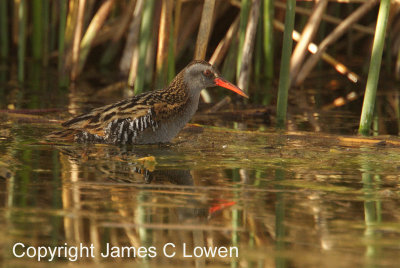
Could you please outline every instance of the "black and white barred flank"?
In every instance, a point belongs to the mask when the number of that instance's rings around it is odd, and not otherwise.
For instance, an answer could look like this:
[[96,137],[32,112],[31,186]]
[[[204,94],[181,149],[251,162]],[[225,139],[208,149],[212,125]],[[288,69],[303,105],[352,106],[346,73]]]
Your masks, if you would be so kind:
[[104,137],[84,131],[76,135],[76,142],[86,142],[120,144],[133,144],[139,138],[141,133],[147,129],[151,127],[151,131],[155,132],[158,127],[158,123],[153,119],[153,113],[151,109],[149,109],[148,114],[134,119],[129,118],[117,119],[113,120],[107,125],[105,129],[105,133]]

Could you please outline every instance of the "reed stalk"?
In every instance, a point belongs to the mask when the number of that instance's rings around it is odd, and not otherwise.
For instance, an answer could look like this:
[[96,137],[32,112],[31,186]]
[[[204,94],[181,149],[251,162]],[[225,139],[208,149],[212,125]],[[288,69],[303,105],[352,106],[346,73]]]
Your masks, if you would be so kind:
[[123,18],[120,24],[118,29],[115,33],[112,39],[111,43],[105,50],[102,56],[100,63],[101,66],[105,66],[112,62],[112,61],[120,51],[121,49],[121,39],[123,36],[127,31],[133,14],[132,10],[135,10],[136,0],[130,0],[124,11]]
[[322,18],[322,14],[323,14],[328,4],[328,0],[321,0],[318,2],[316,2],[313,14],[310,17],[306,25],[303,30],[299,41],[296,46],[294,50],[291,58],[290,69],[290,77],[291,81],[294,81],[296,77],[307,54],[307,50],[308,46],[314,37],[317,31],[320,24]]
[[228,52],[228,50],[230,47],[232,40],[237,32],[239,24],[239,16],[238,16],[231,25],[227,32],[225,36],[219,43],[213,54],[210,59],[209,62],[214,65],[219,66],[225,57],[225,56]]
[[59,82],[60,86],[66,86],[67,84],[67,77],[64,70],[65,52],[65,34],[66,30],[67,8],[67,1],[65,0],[60,0],[59,3],[59,19],[58,40],[58,66]]
[[143,14],[141,27],[140,31],[139,50],[139,56],[138,63],[137,74],[135,82],[135,94],[139,94],[139,93],[143,92],[143,88],[145,80],[146,70],[146,58],[148,49],[151,42],[152,32],[153,13],[155,4],[155,0],[146,0],[144,4]]
[[215,2],[214,0],[205,0],[204,3],[203,8],[200,25],[197,38],[195,50],[195,54],[194,59],[203,60],[205,59],[209,37],[211,32],[213,17],[214,12]]
[[32,3],[32,8],[33,14],[32,19],[33,23],[32,34],[32,55],[34,60],[41,60],[42,56],[43,48],[43,14],[42,5],[43,1],[41,0],[33,0]]
[[244,89],[242,90],[248,91],[248,86],[250,78],[251,63],[253,52],[257,26],[260,10],[260,6],[261,0],[252,0],[250,14],[248,23],[246,29],[245,42],[244,40],[240,70],[238,84],[239,88]]
[[381,0],[379,10],[376,28],[376,32],[373,43],[371,59],[365,93],[362,110],[359,129],[359,133],[363,135],[369,135],[369,131],[372,123],[376,96],[377,87],[378,83],[385,38],[385,34],[386,30],[390,7],[390,0]]
[[[67,11],[68,9],[68,15],[67,13],[66,21],[65,38],[66,44],[71,44],[74,36],[74,34],[76,27],[78,11],[78,6],[79,0],[69,0],[71,1],[64,0],[60,0],[62,1],[61,3],[65,2],[68,6]],[[65,5],[61,5],[59,6],[63,6]],[[59,7],[62,8],[64,7]]]
[[[260,79],[261,81],[261,73],[262,63],[264,59],[263,56],[263,35],[262,37],[263,28],[262,23],[263,25],[262,17],[262,13],[259,17],[257,24],[256,37],[255,41],[254,56],[254,84],[259,84]],[[261,5],[260,9],[262,10],[263,9],[263,5],[262,1],[260,5]]]
[[[225,78],[229,81],[233,81],[235,77],[235,68],[231,68],[236,65],[237,60],[238,44],[238,40],[233,40],[233,41],[229,48],[223,64],[222,71],[221,69],[224,78]],[[222,91],[217,91],[221,92],[222,95]]]
[[60,0],[59,5],[59,19],[58,40],[58,66],[59,72],[62,68],[64,59],[65,45],[64,38],[65,40],[66,21],[67,13],[67,0]]
[[18,4],[18,58],[18,74],[17,74],[19,83],[24,81],[25,73],[25,68],[24,64],[26,51],[26,21],[27,23],[26,1],[24,0],[20,0]]
[[137,0],[133,14],[133,18],[129,28],[129,31],[125,47],[122,58],[120,64],[120,68],[121,72],[125,72],[128,66],[129,73],[128,80],[128,86],[133,87],[136,79],[138,67],[138,56],[139,50],[138,46],[140,30],[142,18],[143,9],[144,5],[144,0]]
[[[214,11],[215,5],[215,0],[205,0],[204,3],[200,23],[200,25],[197,37],[194,59],[200,60],[204,60],[206,54],[208,43],[209,38],[211,31]],[[207,103],[211,103],[212,101],[211,95],[209,94],[207,90],[202,90],[201,95],[202,99]]]
[[[65,1],[69,7],[67,8],[68,12],[66,18],[64,42],[63,44],[65,48],[65,54],[64,58],[62,62],[62,69],[67,75],[67,71],[71,70],[72,60],[72,50],[75,30],[76,30],[78,11],[78,6],[79,0],[68,0],[70,1]],[[61,4],[59,9],[63,9],[64,7],[60,7],[64,6],[62,2],[59,3]],[[62,35],[62,32],[58,33]]]
[[243,47],[245,39],[247,24],[249,15],[250,7],[250,0],[242,0],[241,3],[240,19],[239,28],[239,35],[238,52],[237,59],[236,72],[236,76],[237,80],[239,80],[239,76],[241,65],[243,49]]
[[263,45],[264,53],[265,69],[265,73],[268,83],[268,84],[272,83],[274,72],[274,51],[273,30],[274,8],[274,0],[264,0],[263,15],[263,26],[264,36]]
[[78,5],[78,10],[76,28],[74,34],[73,44],[72,51],[72,67],[70,77],[72,81],[75,81],[78,75],[79,63],[80,43],[83,29],[84,19],[84,14],[85,10],[86,0],[79,0]]
[[50,4],[49,0],[43,0],[43,21],[42,25],[43,29],[43,46],[42,51],[43,55],[42,60],[42,65],[47,67],[48,63],[50,45],[50,29],[51,25],[53,25],[50,20]]
[[173,48],[174,50],[174,54],[176,54],[177,48],[178,34],[180,31],[179,27],[180,25],[181,16],[182,6],[182,1],[184,0],[176,0],[175,2],[175,6],[174,11],[175,9],[174,18],[174,38],[175,36]]
[[[263,25],[262,27],[263,22],[263,18],[262,13],[259,17],[258,21],[254,53],[254,76],[253,74],[254,80],[252,84],[253,84],[257,86],[260,84],[262,73],[262,71],[261,71],[264,59],[263,54]],[[255,93],[254,97],[256,97],[256,100],[260,100],[263,98],[261,90],[257,90]],[[261,12],[263,9],[263,2],[261,2]],[[266,88],[270,88],[268,84]]]
[[8,1],[0,1],[0,59],[4,59],[8,57],[9,49],[9,40],[8,36],[9,32],[8,25]]
[[49,48],[48,53],[52,53],[51,52],[56,50],[57,41],[58,37],[58,33],[57,30],[59,26],[59,20],[61,20],[60,15],[58,11],[60,8],[59,6],[61,2],[60,0],[58,5],[54,4],[50,5],[50,11],[49,17],[50,15],[49,36]]
[[[372,36],[375,32],[373,28],[371,27],[355,23],[355,24],[351,25],[350,27],[355,30],[366,34],[371,34]],[[334,24],[339,25],[342,21],[342,19],[338,17],[341,14],[337,14],[337,16],[332,16],[327,14],[323,14],[322,16],[322,20]],[[313,11],[307,8],[296,6],[296,14],[299,14],[309,16],[313,13]],[[285,9],[286,7],[285,2],[275,1],[274,6],[280,9]],[[333,3],[330,5],[337,5],[337,8],[333,11],[340,10],[341,3]],[[310,2],[305,2],[305,4],[312,3]],[[338,13],[340,12],[335,12]]]
[[175,41],[175,32],[174,30],[175,26],[171,21],[170,28],[169,48],[167,59],[167,70],[168,68],[167,81],[168,83],[172,81],[175,76],[176,73],[175,68],[175,47],[174,49]]
[[[331,56],[325,52],[321,53],[321,58],[327,63],[334,67],[336,71],[343,75],[344,75],[353,83],[357,83],[361,81],[361,77],[352,71],[342,63],[335,59]],[[318,50],[318,46],[314,43],[310,43],[308,47],[309,52],[313,54],[315,54]],[[276,20],[274,20],[274,27],[283,32],[284,30],[284,24]],[[300,40],[300,33],[294,30],[293,32],[292,39],[297,42]],[[300,73],[299,78],[301,74],[302,73]]]
[[292,34],[294,27],[296,0],[288,0],[287,5],[285,19],[285,26],[283,38],[283,42],[280,72],[278,92],[277,105],[277,121],[276,123],[278,128],[284,128],[286,120],[287,108],[288,95],[288,91],[290,86],[290,58],[292,50],[292,45],[293,43],[292,38]]
[[90,23],[82,40],[80,44],[80,51],[79,60],[78,75],[82,71],[91,47],[93,41],[97,34],[101,28],[110,12],[115,0],[106,0],[101,6],[98,10]]
[[400,48],[397,53],[397,56],[395,66],[395,76],[398,81],[400,78]]
[[156,86],[159,87],[163,86],[167,81],[168,54],[170,50],[170,44],[171,32],[170,34],[171,29],[173,6],[171,1],[167,0],[163,0],[161,4],[160,26],[158,36],[158,45],[156,63]]
[[369,0],[362,5],[355,11],[340,23],[334,30],[334,31],[325,38],[318,47],[317,51],[309,58],[303,66],[295,82],[298,85],[303,82],[314,67],[317,63],[323,53],[325,52],[329,45],[333,43],[339,38],[355,23],[360,19],[364,17],[367,12],[375,6],[378,1],[376,0]]

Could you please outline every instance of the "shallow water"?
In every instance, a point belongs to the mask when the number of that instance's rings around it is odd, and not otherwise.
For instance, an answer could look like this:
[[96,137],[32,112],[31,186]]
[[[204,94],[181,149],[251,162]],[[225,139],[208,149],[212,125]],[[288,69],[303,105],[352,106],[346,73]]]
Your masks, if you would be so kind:
[[[290,267],[391,267],[397,266],[400,247],[399,179],[400,159],[399,139],[380,137],[387,142],[352,139],[347,137],[300,132],[280,133],[273,131],[241,131],[218,127],[188,126],[171,144],[164,146],[151,146],[121,147],[106,145],[54,144],[41,140],[44,135],[57,128],[57,125],[27,122],[4,116],[1,124],[0,143],[1,156],[0,160],[1,184],[0,250],[5,266],[32,266],[49,264],[62,267],[72,263],[83,266],[101,264],[106,267],[117,263],[121,265],[172,266]],[[203,247],[221,249],[222,255],[214,257],[200,257]],[[38,261],[38,247],[60,248],[54,259],[42,249],[41,261]],[[122,247],[136,247],[136,258],[131,251],[123,251]],[[107,246],[114,247],[113,256],[106,257]],[[74,255],[74,249],[85,247],[81,255]],[[25,253],[33,257],[16,257]]]

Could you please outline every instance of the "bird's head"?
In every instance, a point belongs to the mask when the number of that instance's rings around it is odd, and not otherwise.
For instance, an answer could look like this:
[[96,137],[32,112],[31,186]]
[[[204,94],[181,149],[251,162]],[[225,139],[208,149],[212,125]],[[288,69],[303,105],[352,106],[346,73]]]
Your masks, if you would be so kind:
[[224,79],[220,74],[216,68],[207,62],[203,61],[192,61],[183,71],[183,79],[187,86],[188,84],[189,90],[193,93],[199,93],[203,89],[211,87],[220,86],[229,89],[242,96],[248,98],[248,97],[243,90]]

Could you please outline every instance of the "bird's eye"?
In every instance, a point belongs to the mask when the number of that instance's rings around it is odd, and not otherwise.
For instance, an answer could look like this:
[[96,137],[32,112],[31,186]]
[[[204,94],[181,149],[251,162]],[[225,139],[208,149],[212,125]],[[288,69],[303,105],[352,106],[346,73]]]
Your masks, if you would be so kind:
[[208,69],[207,69],[203,71],[204,76],[209,77],[213,76],[212,75],[212,72]]

